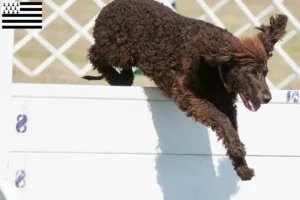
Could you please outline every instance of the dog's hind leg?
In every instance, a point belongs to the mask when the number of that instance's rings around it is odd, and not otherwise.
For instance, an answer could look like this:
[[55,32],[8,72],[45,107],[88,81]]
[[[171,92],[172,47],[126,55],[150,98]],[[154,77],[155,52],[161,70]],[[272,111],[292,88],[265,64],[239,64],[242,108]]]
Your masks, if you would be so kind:
[[134,80],[134,76],[133,72],[131,68],[121,69],[121,70],[120,74],[116,69],[111,66],[106,66],[108,67],[104,68],[103,67],[102,74],[108,83],[113,86],[130,86],[132,85]]
[[121,68],[121,72],[119,73],[111,64],[110,65],[106,59],[101,57],[101,54],[96,45],[92,45],[89,50],[88,58],[94,67],[101,75],[99,76],[87,76],[81,77],[87,80],[100,80],[104,78],[110,85],[115,86],[131,86],[133,83],[134,79],[134,75],[131,67]]

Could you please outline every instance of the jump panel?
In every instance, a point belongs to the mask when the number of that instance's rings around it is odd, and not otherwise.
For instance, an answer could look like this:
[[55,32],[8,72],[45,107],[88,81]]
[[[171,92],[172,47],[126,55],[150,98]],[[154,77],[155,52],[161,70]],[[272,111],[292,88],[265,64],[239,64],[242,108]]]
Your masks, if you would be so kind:
[[250,182],[241,182],[235,173],[221,143],[217,141],[214,131],[188,118],[170,101],[160,95],[158,90],[151,88],[129,87],[113,87],[42,85],[31,85],[15,84],[13,88],[13,97],[11,101],[11,117],[12,125],[8,136],[9,147],[8,180],[21,200],[63,200],[67,199],[78,200],[87,199],[92,200],[105,199],[114,200],[125,199],[138,200],[142,199],[157,200],[180,200],[184,199],[195,200],[203,199],[210,200],[240,200],[267,199],[282,200],[289,196],[289,200],[300,199],[297,189],[300,178],[299,126],[300,105],[297,98],[295,91],[273,91],[273,101],[255,113],[248,111],[239,100],[238,105],[239,134],[247,149],[247,160],[249,167],[254,167],[256,176]]

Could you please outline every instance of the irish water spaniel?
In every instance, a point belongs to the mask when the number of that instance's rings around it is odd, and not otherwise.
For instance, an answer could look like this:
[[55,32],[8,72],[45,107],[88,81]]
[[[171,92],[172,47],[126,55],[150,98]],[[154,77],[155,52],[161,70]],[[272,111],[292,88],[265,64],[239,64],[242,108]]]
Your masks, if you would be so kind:
[[[272,97],[265,80],[268,71],[267,62],[272,55],[274,45],[284,36],[288,18],[282,14],[270,18],[270,25],[261,25],[257,34],[250,37],[238,38],[226,30],[204,21],[181,16],[162,4],[153,0],[114,0],[103,8],[96,20],[93,35],[96,43],[89,48],[88,58],[98,72],[102,74],[98,79],[105,78],[110,85],[116,85],[128,86],[132,85],[134,78],[132,67],[137,66],[144,75],[152,79],[164,95],[176,103],[178,107],[190,117],[215,131],[219,139],[222,140],[238,176],[243,180],[250,180],[254,175],[254,170],[248,167],[245,159],[246,153],[244,145],[239,138],[237,121],[236,117],[237,113],[235,102],[239,94],[245,105],[250,111],[257,111],[261,105],[269,102]],[[119,72],[114,68],[120,68]],[[88,80],[93,78],[86,76]]]

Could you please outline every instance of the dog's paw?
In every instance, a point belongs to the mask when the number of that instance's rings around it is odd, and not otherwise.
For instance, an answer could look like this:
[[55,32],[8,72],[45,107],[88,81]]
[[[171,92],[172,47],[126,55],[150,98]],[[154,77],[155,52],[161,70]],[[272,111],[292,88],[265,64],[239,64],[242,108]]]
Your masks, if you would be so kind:
[[230,156],[235,157],[244,157],[246,156],[246,152],[243,144],[240,143],[235,145],[230,145],[228,149],[228,152]]
[[241,179],[243,181],[247,181],[253,179],[251,178],[255,176],[254,171],[254,170],[246,166],[240,166],[242,167],[238,167],[236,170],[237,174]]

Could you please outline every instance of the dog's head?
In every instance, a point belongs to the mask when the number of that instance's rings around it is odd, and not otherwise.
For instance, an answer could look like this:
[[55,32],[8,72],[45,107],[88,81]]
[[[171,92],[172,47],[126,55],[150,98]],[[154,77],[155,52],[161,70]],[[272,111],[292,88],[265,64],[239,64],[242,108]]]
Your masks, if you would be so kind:
[[[287,17],[284,15],[280,15],[270,18],[270,25],[263,25],[257,28],[260,32],[256,36],[243,38],[238,40],[237,50],[234,56],[233,56],[236,63],[234,67],[230,68],[227,72],[226,79],[229,88],[239,94],[245,106],[250,110],[255,112],[260,108],[261,104],[266,104],[271,100],[272,96],[270,91],[266,82],[266,78],[268,71],[267,61],[272,56],[272,52],[276,43],[284,36],[287,22]],[[222,70],[226,70],[226,66],[225,68]]]

